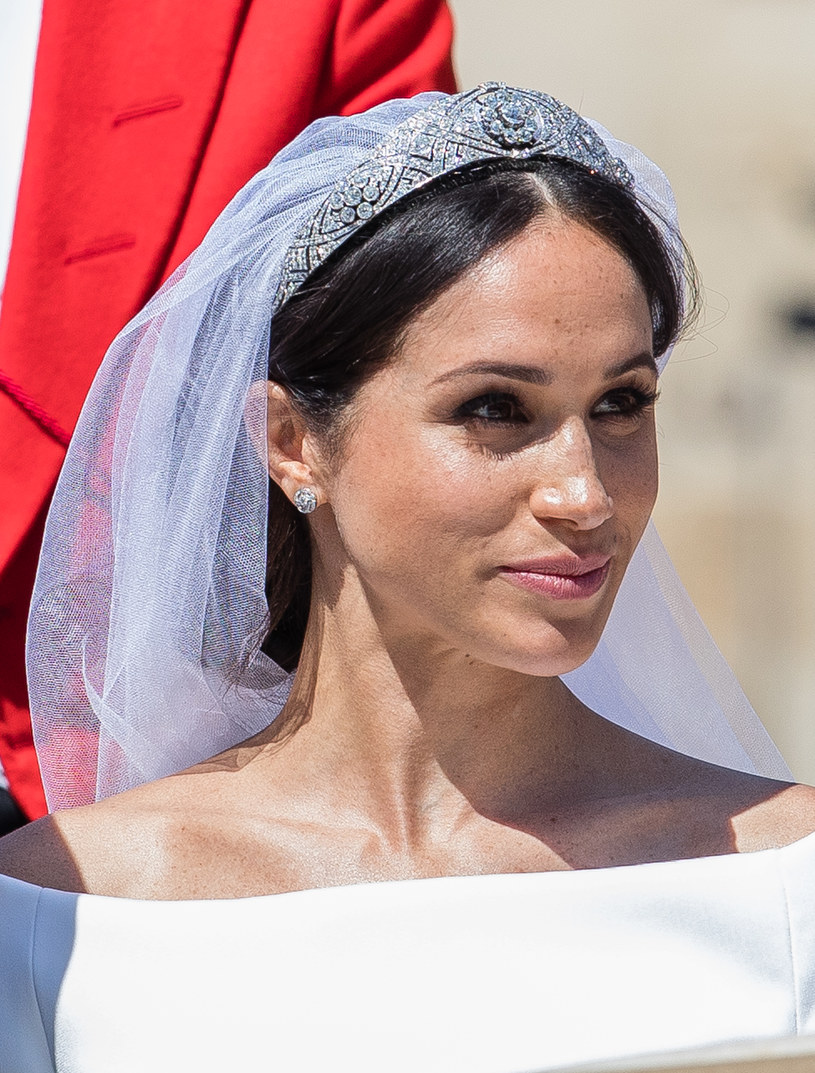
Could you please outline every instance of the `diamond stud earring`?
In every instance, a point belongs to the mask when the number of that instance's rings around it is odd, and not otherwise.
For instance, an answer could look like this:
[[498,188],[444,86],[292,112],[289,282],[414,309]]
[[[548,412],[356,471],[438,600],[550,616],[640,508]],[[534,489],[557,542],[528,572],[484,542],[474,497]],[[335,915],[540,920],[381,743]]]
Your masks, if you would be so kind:
[[298,489],[294,495],[293,500],[295,507],[300,513],[307,514],[313,512],[317,505],[317,498],[313,490],[308,487],[303,487]]

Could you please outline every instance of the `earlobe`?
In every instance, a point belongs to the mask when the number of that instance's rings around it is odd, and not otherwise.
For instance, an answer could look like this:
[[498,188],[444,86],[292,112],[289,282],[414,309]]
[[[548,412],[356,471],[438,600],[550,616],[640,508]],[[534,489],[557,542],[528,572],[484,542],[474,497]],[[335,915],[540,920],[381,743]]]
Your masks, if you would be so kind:
[[315,504],[320,501],[319,481],[312,464],[314,453],[311,447],[309,431],[302,416],[284,387],[275,381],[260,381],[252,385],[247,400],[246,426],[256,450],[265,463],[271,478],[281,489],[290,501],[296,503],[296,494],[307,486],[315,498]]

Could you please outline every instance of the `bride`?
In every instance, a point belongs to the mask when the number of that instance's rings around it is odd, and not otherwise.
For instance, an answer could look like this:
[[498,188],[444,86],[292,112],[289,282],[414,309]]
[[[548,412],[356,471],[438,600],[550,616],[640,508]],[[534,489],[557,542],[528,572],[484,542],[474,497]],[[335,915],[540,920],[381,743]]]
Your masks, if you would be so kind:
[[815,1030],[815,961],[805,904],[815,860],[815,789],[795,785],[697,620],[648,522],[657,492],[655,413],[659,372],[693,305],[666,180],[646,158],[546,95],[490,83],[454,97],[431,94],[312,126],[238,194],[199,249],[114,344],[86,404],[51,511],[30,624],[29,669],[39,752],[54,814],[0,842],[2,921],[0,1030],[13,1015],[17,1042],[0,1045],[0,1069],[64,1070],[217,1068],[500,1071],[540,1068],[662,1049]]

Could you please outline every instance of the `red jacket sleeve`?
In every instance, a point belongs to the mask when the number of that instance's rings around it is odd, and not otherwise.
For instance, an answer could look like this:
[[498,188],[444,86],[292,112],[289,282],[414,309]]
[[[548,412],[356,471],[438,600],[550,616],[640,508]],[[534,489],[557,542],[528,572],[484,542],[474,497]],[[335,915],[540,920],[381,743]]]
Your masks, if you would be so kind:
[[452,24],[450,13],[443,0],[344,0],[339,9],[329,59],[329,67],[317,105],[318,114],[356,114],[388,99],[412,96],[429,88],[454,93],[456,86],[451,62]]

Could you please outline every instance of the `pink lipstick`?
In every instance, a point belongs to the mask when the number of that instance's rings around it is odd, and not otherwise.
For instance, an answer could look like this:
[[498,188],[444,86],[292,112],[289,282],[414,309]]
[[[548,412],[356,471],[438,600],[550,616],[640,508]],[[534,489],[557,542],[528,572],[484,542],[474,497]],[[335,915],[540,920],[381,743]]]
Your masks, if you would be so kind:
[[584,556],[567,556],[525,561],[501,567],[499,574],[511,583],[528,590],[553,599],[565,600],[586,599],[596,594],[602,587],[608,575],[611,559],[610,555],[588,555]]

